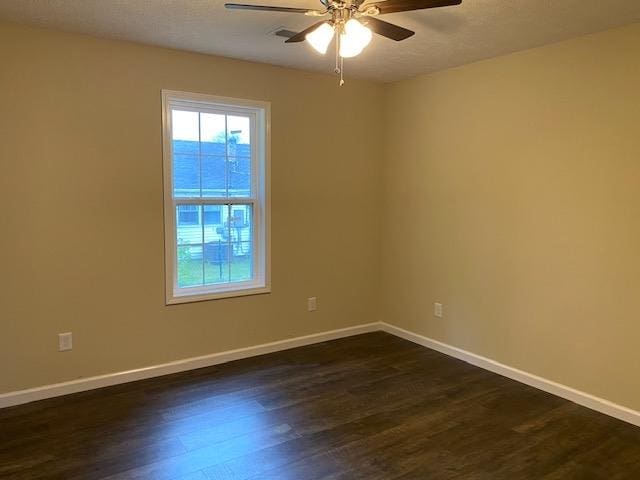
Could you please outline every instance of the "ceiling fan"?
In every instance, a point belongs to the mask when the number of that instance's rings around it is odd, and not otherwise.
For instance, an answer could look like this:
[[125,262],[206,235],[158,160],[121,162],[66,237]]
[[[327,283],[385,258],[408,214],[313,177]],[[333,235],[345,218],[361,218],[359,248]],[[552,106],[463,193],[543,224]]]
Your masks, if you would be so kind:
[[396,41],[404,40],[412,36],[415,32],[379,19],[377,16],[392,13],[459,5],[463,0],[391,0],[367,2],[367,0],[320,0],[323,8],[318,10],[302,8],[226,3],[225,8],[232,9],[296,13],[316,17],[330,16],[330,19],[320,21],[287,39],[284,43],[295,43],[307,40],[313,48],[321,54],[325,54],[332,40],[336,36],[336,63],[335,72],[340,75],[340,85],[344,84],[343,75],[343,59],[358,56],[370,42],[373,32]]

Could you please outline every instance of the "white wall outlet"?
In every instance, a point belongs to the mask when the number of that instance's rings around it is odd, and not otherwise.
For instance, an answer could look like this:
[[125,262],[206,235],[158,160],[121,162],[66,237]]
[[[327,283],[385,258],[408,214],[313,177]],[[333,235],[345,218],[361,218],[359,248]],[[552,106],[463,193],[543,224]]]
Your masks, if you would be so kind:
[[441,318],[443,317],[443,305],[440,303],[436,303],[438,302],[434,303],[434,316]]
[[308,310],[309,312],[316,311],[317,309],[317,301],[316,297],[309,297],[307,301]]
[[71,331],[66,333],[61,333],[58,335],[59,339],[59,351],[67,351],[72,350],[73,346],[73,340]]

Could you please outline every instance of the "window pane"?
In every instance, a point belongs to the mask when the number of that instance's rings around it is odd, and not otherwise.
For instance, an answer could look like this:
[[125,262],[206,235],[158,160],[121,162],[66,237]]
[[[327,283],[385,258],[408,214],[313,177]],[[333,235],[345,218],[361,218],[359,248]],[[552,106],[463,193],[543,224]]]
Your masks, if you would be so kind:
[[224,283],[229,281],[229,271],[230,245],[228,232],[228,228],[225,223],[228,217],[229,205],[206,205],[204,208],[204,234],[205,284]]
[[199,145],[198,143],[199,135],[198,131],[199,119],[199,114],[196,112],[172,110],[173,170],[174,176],[173,181],[175,197],[199,196],[200,184]]
[[205,284],[226,283],[229,281],[229,266],[230,245],[228,241],[220,239],[218,240],[209,242],[205,244]]
[[234,282],[250,280],[253,278],[252,269],[253,250],[252,246],[252,242],[236,242],[233,249],[233,253],[230,266],[230,281]]
[[225,225],[228,209],[228,205],[205,205],[203,214],[204,216],[204,243],[221,240],[228,241],[228,230]]
[[235,282],[248,280],[252,279],[252,264],[253,260],[252,251],[253,240],[252,233],[252,206],[249,204],[234,204],[230,206],[230,214],[228,223],[232,246],[230,266],[230,281]]
[[198,207],[194,205],[181,205],[177,207],[177,226],[191,226],[199,224],[199,216]]
[[205,197],[211,197],[218,198],[227,196],[227,183],[226,160],[224,156],[202,156],[202,195]]
[[247,157],[230,157],[228,160],[229,182],[229,197],[249,197],[251,194],[251,159]]
[[252,205],[248,204],[235,204],[230,206],[230,217],[229,224],[231,231],[232,240],[237,242],[242,241],[252,241]]
[[[183,141],[190,142],[197,142],[199,139],[198,127],[199,123],[199,116],[198,112],[174,110],[172,112],[172,137],[174,144],[181,145]],[[190,143],[186,143],[183,145],[193,145]]]
[[200,127],[201,153],[204,155],[215,155],[222,156],[226,155],[225,144],[226,146],[226,122],[225,115],[202,113],[200,115]]
[[227,146],[228,162],[228,168],[229,196],[234,197],[247,197],[251,195],[251,128],[250,117],[228,115],[227,120],[227,135],[228,141]]
[[[203,243],[203,233],[200,221],[201,217],[201,211],[202,207],[198,205],[178,205],[176,208],[176,239],[178,245],[201,244]],[[188,223],[181,223],[184,219]]]
[[201,142],[200,147],[202,167],[202,195],[209,197],[226,197],[227,185],[227,178],[225,157],[226,153],[226,116],[218,114],[200,113],[200,128]]
[[227,217],[228,205],[223,206],[218,205],[214,206],[205,206],[206,215],[205,230],[205,283],[208,284],[229,282],[228,267],[230,252],[230,247],[227,227],[225,227],[223,219]]
[[[218,226],[222,224],[222,206],[218,205],[205,205],[204,208],[204,222],[205,226]],[[207,234],[205,231],[205,239]]]
[[176,208],[177,237],[178,287],[186,287],[203,285],[203,240],[202,211],[203,207],[199,205],[178,205]]
[[174,197],[187,197],[200,196],[200,166],[199,157],[195,155],[179,154],[174,154],[173,161],[174,185]]
[[178,277],[177,282],[179,288],[194,286],[203,285],[203,273],[202,250],[202,245],[185,245],[177,247],[177,273]]
[[249,117],[237,116],[228,115],[227,118],[227,140],[228,156],[238,156],[249,157],[251,156],[250,149],[251,138],[250,125],[250,121]]

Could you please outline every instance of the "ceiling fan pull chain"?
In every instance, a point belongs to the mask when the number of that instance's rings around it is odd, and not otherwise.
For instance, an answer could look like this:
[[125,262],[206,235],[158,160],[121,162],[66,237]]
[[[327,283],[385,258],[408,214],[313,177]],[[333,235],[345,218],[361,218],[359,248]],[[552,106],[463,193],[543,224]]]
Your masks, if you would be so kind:
[[340,53],[341,39],[341,24],[336,29],[336,41],[335,46],[336,44],[335,53],[335,68],[334,72],[340,75],[339,87],[344,85],[343,73],[344,65],[344,58],[340,56],[339,51]]
[[334,73],[338,74],[339,73],[340,73],[339,55],[340,45],[340,33],[341,32],[337,31],[336,39],[335,58],[335,66]]

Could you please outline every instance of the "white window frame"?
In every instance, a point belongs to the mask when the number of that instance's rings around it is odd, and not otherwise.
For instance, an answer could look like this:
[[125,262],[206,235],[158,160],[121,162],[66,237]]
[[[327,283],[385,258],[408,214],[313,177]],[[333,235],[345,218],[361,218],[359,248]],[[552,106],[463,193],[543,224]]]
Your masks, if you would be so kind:
[[[270,293],[270,158],[270,103],[266,102],[168,90],[162,90],[163,163],[164,193],[165,265],[166,304],[175,304],[266,293]],[[251,120],[251,197],[229,198],[174,197],[173,178],[173,151],[171,115],[172,108],[210,113],[248,116]],[[253,238],[253,280],[247,281],[179,288],[177,284],[177,261],[176,208],[177,204],[214,205],[235,204],[252,204]]]

